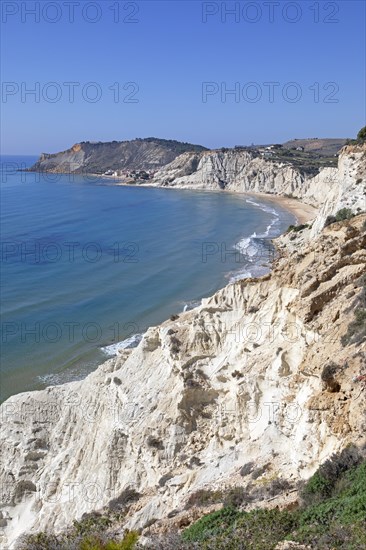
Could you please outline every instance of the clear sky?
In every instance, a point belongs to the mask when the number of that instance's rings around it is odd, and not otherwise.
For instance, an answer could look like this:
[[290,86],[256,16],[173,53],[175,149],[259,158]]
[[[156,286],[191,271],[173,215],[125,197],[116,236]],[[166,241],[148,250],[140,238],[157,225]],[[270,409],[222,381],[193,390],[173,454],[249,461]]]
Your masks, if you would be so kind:
[[212,148],[240,144],[281,142],[299,137],[353,137],[365,121],[365,1],[245,1],[241,2],[161,1],[152,0],[135,2],[110,0],[97,1],[2,1],[2,46],[1,149],[4,154],[35,154],[62,150],[79,141],[111,141],[153,136],[202,144]]

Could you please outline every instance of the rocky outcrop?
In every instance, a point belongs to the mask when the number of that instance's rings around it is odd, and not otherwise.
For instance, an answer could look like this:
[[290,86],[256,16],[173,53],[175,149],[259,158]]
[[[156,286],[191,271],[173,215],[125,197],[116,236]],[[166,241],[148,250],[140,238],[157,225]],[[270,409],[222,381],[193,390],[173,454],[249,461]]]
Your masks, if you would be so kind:
[[86,173],[103,174],[107,171],[128,170],[157,170],[171,161],[177,156],[187,151],[195,151],[200,152],[206,150],[203,146],[155,138],[146,138],[120,142],[116,141],[110,142],[82,142],[77,144],[65,151],[53,154],[42,154],[37,162],[31,167],[30,171],[65,173]]
[[[284,251],[275,263],[271,274],[259,279],[247,279],[231,284],[202,302],[201,306],[147,331],[138,347],[106,362],[84,380],[11,397],[1,406],[0,463],[2,543],[16,547],[15,541],[22,532],[43,530],[60,531],[84,513],[106,506],[128,489],[138,492],[139,499],[131,508],[123,526],[141,529],[153,519],[166,518],[171,511],[182,509],[191,494],[201,488],[215,488],[236,483],[243,466],[249,462],[263,468],[263,476],[275,476],[295,481],[310,476],[321,462],[350,442],[361,444],[366,439],[365,403],[361,388],[352,380],[366,368],[366,343],[353,343],[343,347],[340,340],[352,319],[358,297],[362,292],[366,261],[365,214],[354,219],[329,226],[315,240],[292,252]],[[327,392],[322,381],[323,368],[331,361],[336,361],[338,391]]]
[[347,146],[343,148],[339,156],[338,169],[334,170],[329,168],[321,171],[318,176],[309,181],[305,193],[305,201],[312,201],[319,206],[319,212],[310,235],[312,239],[324,226],[327,217],[336,213],[342,208],[347,208],[351,209],[353,213],[357,213],[366,211],[366,144],[360,145]]
[[301,189],[304,179],[300,172],[288,164],[272,162],[248,151],[236,150],[227,150],[226,152],[216,151],[211,151],[200,154],[186,153],[178,157],[171,163],[163,168],[155,175],[154,182],[158,185],[183,188],[214,189],[225,189],[229,191],[247,192],[247,191],[277,194],[281,195],[292,194],[296,197],[297,190]]

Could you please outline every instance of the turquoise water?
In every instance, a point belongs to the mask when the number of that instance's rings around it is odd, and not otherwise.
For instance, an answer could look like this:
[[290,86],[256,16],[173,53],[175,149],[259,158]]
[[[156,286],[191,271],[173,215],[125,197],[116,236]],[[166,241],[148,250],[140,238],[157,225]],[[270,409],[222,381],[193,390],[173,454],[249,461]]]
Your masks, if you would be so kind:
[[135,335],[194,304],[203,297],[210,295],[235,277],[262,274],[270,251],[268,238],[281,233],[295,219],[290,214],[272,205],[235,194],[114,186],[101,178],[88,181],[81,176],[53,175],[16,172],[10,162],[32,164],[34,157],[3,158],[1,188],[2,365],[1,372],[1,398],[20,392],[83,377],[114,352],[113,343],[135,340]]

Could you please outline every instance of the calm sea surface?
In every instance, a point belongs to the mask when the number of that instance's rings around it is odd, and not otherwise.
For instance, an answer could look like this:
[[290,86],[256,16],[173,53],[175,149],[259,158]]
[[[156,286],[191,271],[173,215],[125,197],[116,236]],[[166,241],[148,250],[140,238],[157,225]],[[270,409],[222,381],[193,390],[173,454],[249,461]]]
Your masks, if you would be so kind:
[[88,180],[80,176],[58,175],[17,172],[15,168],[29,166],[35,161],[35,157],[2,157],[1,181],[1,273],[2,291],[1,326],[2,332],[1,399],[22,391],[39,388],[83,377],[116,350],[117,345],[133,345],[148,326],[154,325],[196,303],[237,277],[263,274],[270,252],[269,238],[279,234],[295,220],[292,215],[272,204],[235,194],[114,186],[104,178]]

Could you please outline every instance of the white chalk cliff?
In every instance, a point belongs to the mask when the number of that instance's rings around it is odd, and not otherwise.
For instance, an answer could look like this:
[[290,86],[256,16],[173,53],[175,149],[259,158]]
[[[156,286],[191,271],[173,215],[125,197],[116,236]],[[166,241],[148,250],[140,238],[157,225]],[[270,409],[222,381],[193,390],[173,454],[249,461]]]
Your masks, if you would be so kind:
[[[270,462],[270,474],[294,480],[310,476],[321,462],[350,442],[358,444],[364,442],[366,430],[365,401],[352,379],[366,367],[366,344],[351,343],[343,347],[340,341],[353,317],[354,303],[361,291],[360,280],[366,269],[366,251],[365,214],[321,229],[325,217],[345,205],[365,210],[365,149],[356,147],[342,151],[338,171],[325,170],[315,181],[300,182],[288,167],[264,175],[258,158],[249,169],[258,171],[250,182],[244,152],[240,159],[222,158],[219,153],[204,153],[194,173],[177,177],[169,184],[214,188],[229,175],[229,165],[235,172],[227,186],[241,190],[299,194],[303,184],[302,199],[321,206],[313,237],[307,241],[293,235],[291,249],[282,238],[282,256],[275,263],[271,274],[259,279],[247,279],[229,285],[194,309],[147,331],[139,345],[106,362],[84,380],[11,397],[1,407],[0,456],[0,483],[3,490],[0,511],[1,544],[16,548],[16,540],[22,533],[46,530],[60,531],[87,512],[102,508],[128,488],[134,489],[142,496],[131,508],[126,521],[126,527],[142,528],[152,519],[163,519],[174,509],[182,509],[190,494],[204,487],[213,488],[237,482],[239,469],[251,460],[259,466]],[[320,377],[323,367],[332,359],[339,365],[339,391],[331,393],[324,389]],[[175,160],[165,174],[178,170],[185,154]]]
[[366,198],[365,192],[366,180],[366,144],[357,146],[347,146],[342,149],[339,156],[338,168],[324,168],[315,177],[307,178],[289,164],[276,162],[253,155],[248,152],[239,150],[217,151],[210,151],[199,153],[184,153],[165,166],[155,175],[153,183],[158,186],[204,189],[211,190],[224,189],[229,191],[267,193],[278,195],[290,195],[316,207],[320,210],[312,235],[318,233],[323,226],[327,216],[333,214],[343,207],[349,207],[355,212],[365,210]]

